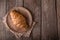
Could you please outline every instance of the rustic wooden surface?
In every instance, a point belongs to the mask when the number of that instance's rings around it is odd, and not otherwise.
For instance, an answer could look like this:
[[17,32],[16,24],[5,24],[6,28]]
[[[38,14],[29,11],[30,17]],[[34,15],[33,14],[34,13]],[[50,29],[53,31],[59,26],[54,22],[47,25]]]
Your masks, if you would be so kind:
[[56,4],[57,10],[57,18],[58,28],[58,32],[59,40],[60,40],[60,0],[56,0]]
[[56,15],[55,4],[55,0],[42,0],[42,40],[58,40],[57,37],[58,37],[57,32],[57,20]]
[[[0,0],[0,40],[60,40],[60,0]],[[22,37],[17,39],[8,29],[7,30],[3,22],[1,21],[4,19],[2,19],[8,11],[14,7],[20,7],[21,6],[27,8],[31,13],[33,17],[33,20],[36,21],[36,24],[33,29],[31,33],[30,37],[23,37],[22,35]]]

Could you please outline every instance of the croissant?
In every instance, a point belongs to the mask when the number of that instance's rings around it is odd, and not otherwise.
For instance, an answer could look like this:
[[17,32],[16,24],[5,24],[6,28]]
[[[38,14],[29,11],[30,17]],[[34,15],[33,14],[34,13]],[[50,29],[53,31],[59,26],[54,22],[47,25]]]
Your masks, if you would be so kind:
[[[19,32],[23,32],[27,31],[28,25],[26,21],[26,18],[19,12],[15,10],[14,10],[12,11],[11,11],[8,18],[11,26],[10,28],[11,28],[16,31]],[[12,27],[12,25],[13,25],[13,26]]]

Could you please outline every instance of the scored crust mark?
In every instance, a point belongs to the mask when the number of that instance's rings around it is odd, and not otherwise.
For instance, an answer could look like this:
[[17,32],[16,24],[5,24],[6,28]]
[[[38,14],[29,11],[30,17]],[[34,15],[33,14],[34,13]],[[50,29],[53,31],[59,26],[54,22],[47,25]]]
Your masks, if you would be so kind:
[[8,23],[10,26],[10,28],[13,28],[11,29],[17,32],[26,32],[28,28],[28,25],[24,16],[20,14],[21,13],[15,10],[14,10],[9,13],[7,18],[9,18],[6,20],[10,20],[8,22],[10,23]]

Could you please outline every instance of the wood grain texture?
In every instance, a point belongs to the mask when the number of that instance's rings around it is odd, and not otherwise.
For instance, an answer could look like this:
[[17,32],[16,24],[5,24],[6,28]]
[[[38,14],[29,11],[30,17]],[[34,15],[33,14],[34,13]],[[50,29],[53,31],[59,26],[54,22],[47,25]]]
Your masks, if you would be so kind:
[[6,0],[6,7],[7,5],[6,9],[7,7],[7,12],[14,7],[15,7],[16,3],[16,0]]
[[[12,36],[9,34],[9,31],[6,28],[3,22],[2,22],[3,21],[3,17],[5,16],[6,13],[6,0],[0,0],[0,40],[7,40],[12,37],[13,35]],[[10,35],[11,37],[9,37]],[[12,38],[12,40],[14,39]],[[8,36],[9,35],[9,36]],[[11,39],[10,40],[11,40]]]
[[[23,0],[6,0],[6,4],[7,8],[6,6],[6,12],[7,12],[12,9],[12,8],[17,7],[23,6]],[[9,31],[7,31],[7,36],[9,36],[5,39],[8,40],[22,40],[22,38],[18,38],[18,39],[13,35],[15,34],[13,34]]]
[[5,14],[6,10],[5,12],[6,6],[6,0],[1,0],[0,3],[0,18],[2,18]]
[[37,22],[33,29],[32,33],[31,34],[32,39],[30,40],[40,40],[40,35],[41,37],[40,33],[41,29],[40,31],[41,23],[41,14],[40,10],[41,12],[40,5],[40,1],[42,0],[24,0],[24,7],[30,10],[32,15],[35,22]]
[[42,0],[42,40],[58,40],[57,29],[57,21],[55,8],[55,0]]
[[5,40],[5,33],[6,35],[5,30],[6,32],[5,27],[5,26],[2,21],[2,19],[6,12],[5,10],[6,8],[6,0],[0,0],[0,40]]
[[56,4],[57,10],[57,15],[58,21],[57,19],[58,27],[57,25],[58,29],[58,33],[59,39],[60,40],[60,0],[56,0]]
[[[6,12],[5,16],[9,11],[9,10],[13,8],[14,6],[15,8],[15,2],[17,1],[13,0],[6,0]],[[5,39],[8,40],[16,40],[15,36],[6,28],[6,33],[5,31],[6,35],[5,33]]]
[[[56,40],[60,40],[60,4],[60,0],[0,0],[0,40]],[[14,35],[15,34],[13,34],[7,29],[6,28],[3,22],[2,21],[2,17],[6,16],[4,15],[7,14],[8,11],[14,7],[20,7],[21,6],[26,8],[31,12],[33,19],[34,22],[35,20],[36,24],[33,29],[31,34],[30,37],[24,37],[22,36],[21,38],[17,39],[16,38]],[[58,38],[59,38],[59,39],[58,39]]]

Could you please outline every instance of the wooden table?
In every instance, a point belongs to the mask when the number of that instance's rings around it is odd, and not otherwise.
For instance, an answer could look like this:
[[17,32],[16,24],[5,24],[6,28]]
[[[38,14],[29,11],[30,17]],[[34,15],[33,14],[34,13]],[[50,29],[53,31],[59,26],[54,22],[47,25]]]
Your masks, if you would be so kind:
[[[0,0],[0,40],[60,40],[60,0]],[[29,11],[30,9],[31,14],[32,12],[33,20],[37,22],[32,31],[30,37],[24,37],[22,36],[21,38],[17,39],[15,37],[8,29],[7,30],[3,22],[1,21],[4,19],[2,19],[5,15],[5,13],[6,15],[8,11],[14,7],[20,7],[21,6],[27,8]]]

